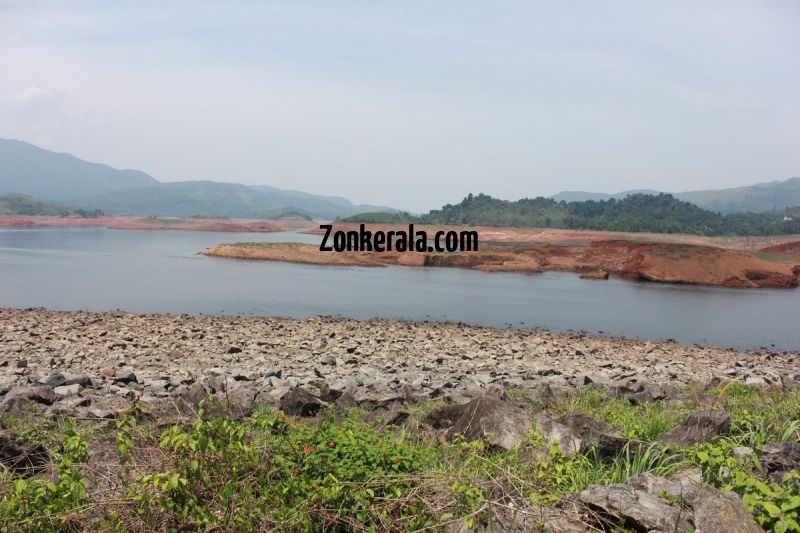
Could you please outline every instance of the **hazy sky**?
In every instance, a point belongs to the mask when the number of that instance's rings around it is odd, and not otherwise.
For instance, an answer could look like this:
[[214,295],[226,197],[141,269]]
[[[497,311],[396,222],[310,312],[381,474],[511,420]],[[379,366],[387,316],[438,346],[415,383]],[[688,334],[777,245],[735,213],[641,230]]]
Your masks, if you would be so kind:
[[800,1],[555,1],[249,2],[44,2],[0,0],[0,137],[16,138],[93,161],[143,170],[162,180],[209,179],[291,188],[422,211],[458,200],[468,192],[484,192],[506,199],[551,194],[564,189],[614,192],[630,188],[654,188],[673,191],[741,185],[800,175]]

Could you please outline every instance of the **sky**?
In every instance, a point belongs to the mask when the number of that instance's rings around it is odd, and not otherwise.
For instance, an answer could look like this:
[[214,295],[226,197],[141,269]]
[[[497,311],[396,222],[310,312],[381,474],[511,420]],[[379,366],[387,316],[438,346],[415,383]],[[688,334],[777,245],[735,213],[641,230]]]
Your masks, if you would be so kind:
[[422,212],[479,192],[510,200],[572,190],[612,192],[636,188],[676,191],[736,186],[800,176],[800,1],[678,0],[667,2],[616,1],[395,1],[280,2],[62,1],[0,0],[0,137],[24,140],[45,148],[118,167],[140,169],[163,181],[205,179],[289,188]]

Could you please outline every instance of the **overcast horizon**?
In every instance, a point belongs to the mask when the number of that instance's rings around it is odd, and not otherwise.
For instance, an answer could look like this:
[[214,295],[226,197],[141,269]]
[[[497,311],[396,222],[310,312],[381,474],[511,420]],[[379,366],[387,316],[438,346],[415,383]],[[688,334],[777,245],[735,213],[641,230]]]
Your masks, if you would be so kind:
[[503,199],[551,195],[565,189],[615,193],[627,189],[655,189],[673,192],[739,186],[800,176],[800,32],[800,2],[678,2],[645,6],[636,2],[500,3],[461,2],[384,4],[345,2],[332,5],[293,2],[216,4],[203,2],[65,2],[57,4],[0,0],[0,137],[17,139],[90,161],[144,171],[163,181],[202,179],[295,189],[421,212],[481,191]]

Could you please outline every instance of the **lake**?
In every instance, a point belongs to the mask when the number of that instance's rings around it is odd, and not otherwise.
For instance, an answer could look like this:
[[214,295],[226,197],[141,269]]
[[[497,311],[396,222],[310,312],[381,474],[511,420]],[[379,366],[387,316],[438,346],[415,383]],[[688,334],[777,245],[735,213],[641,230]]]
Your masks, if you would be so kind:
[[501,327],[534,327],[560,331],[572,330],[649,339],[675,339],[681,342],[744,348],[772,347],[781,350],[800,350],[800,291],[779,289],[750,290],[659,284],[612,279],[607,281],[583,280],[571,273],[518,274],[512,273],[488,273],[448,268],[375,268],[319,266],[212,258],[196,254],[221,242],[320,242],[318,236],[289,233],[238,233],[54,228],[50,229],[0,229],[0,307],[40,307],[59,310],[122,311],[139,312],[301,317],[320,315],[339,315],[360,319],[384,317],[418,320],[445,320]]

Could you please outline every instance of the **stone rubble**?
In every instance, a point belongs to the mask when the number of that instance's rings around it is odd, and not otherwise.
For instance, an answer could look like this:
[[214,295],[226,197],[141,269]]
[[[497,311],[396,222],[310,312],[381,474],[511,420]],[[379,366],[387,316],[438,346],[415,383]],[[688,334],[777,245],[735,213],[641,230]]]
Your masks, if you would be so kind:
[[315,317],[307,320],[176,315],[151,315],[0,309],[0,411],[16,410],[36,402],[58,413],[75,408],[82,417],[92,409],[116,409],[136,398],[143,402],[179,397],[197,383],[210,394],[233,396],[245,414],[253,405],[266,402],[278,406],[286,394],[299,388],[325,403],[384,406],[396,401],[423,400],[444,397],[465,399],[490,386],[540,391],[543,397],[560,395],[570,387],[600,387],[624,396],[635,403],[663,399],[691,385],[716,386],[732,381],[770,387],[800,382],[800,352],[742,352],[726,349],[570,333],[558,334],[536,330],[500,329],[459,324]]
[[[546,460],[547,449],[524,444],[533,431],[568,455],[593,447],[602,457],[614,457],[627,446],[646,444],[625,439],[607,423],[576,412],[553,417],[546,407],[561,400],[571,388],[598,388],[636,404],[658,400],[681,402],[688,387],[709,388],[744,382],[753,386],[792,387],[800,383],[800,352],[738,352],[733,350],[578,334],[555,334],[543,331],[486,328],[449,323],[419,323],[394,320],[359,321],[325,316],[306,320],[175,315],[147,315],[0,309],[0,412],[28,412],[36,405],[47,415],[109,421],[135,400],[151,406],[163,419],[221,414],[246,418],[261,404],[270,404],[293,416],[313,417],[325,408],[366,407],[366,421],[387,425],[414,424],[442,438],[482,439],[490,449],[513,450],[533,461]],[[572,513],[561,513],[558,507],[540,509],[552,531],[603,530],[622,524],[637,531],[760,531],[735,495],[698,483],[695,478],[668,479],[642,473],[619,485],[594,485],[558,504]],[[659,439],[664,446],[686,446],[729,433],[731,420],[723,410],[701,409]],[[28,446],[14,433],[0,428],[0,461],[13,469],[35,469],[43,460],[44,450]],[[800,444],[770,442],[763,447],[765,474],[776,479],[800,466]],[[423,421],[402,406],[442,397],[453,403],[433,410]],[[529,400],[536,399],[545,409],[532,416],[509,397],[511,390]],[[509,525],[508,531],[530,531],[536,524]],[[456,521],[447,530],[477,532]],[[736,453],[746,457],[753,449],[743,448]]]

